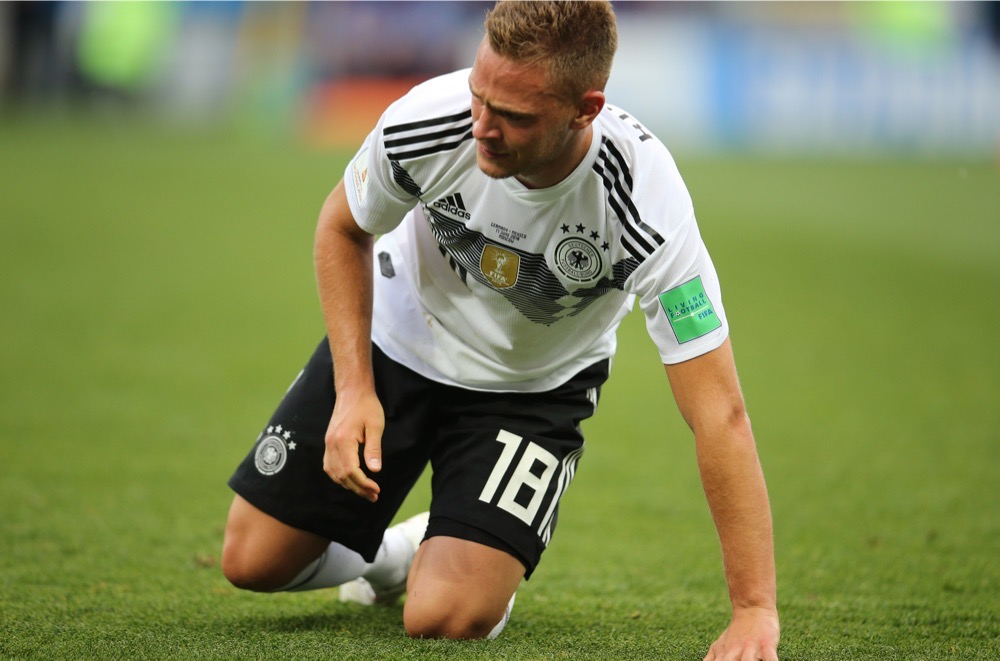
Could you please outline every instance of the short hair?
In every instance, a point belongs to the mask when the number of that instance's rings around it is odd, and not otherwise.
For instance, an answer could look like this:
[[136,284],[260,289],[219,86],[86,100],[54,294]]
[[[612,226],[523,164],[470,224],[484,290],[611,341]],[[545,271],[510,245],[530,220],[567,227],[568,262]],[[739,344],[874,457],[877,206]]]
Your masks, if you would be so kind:
[[617,26],[614,12],[609,0],[551,1],[501,0],[487,14],[485,25],[490,47],[499,55],[520,63],[546,65],[558,91],[574,99],[589,89],[597,89],[603,91],[610,75],[614,55],[617,48]]

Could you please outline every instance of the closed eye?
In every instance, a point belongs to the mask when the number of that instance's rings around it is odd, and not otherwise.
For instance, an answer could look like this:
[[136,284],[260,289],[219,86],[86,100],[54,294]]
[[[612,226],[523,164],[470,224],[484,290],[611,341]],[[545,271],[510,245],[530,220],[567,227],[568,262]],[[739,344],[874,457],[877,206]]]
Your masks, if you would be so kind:
[[470,84],[470,92],[473,98],[481,105],[487,109],[493,114],[505,119],[513,123],[521,124],[525,124],[535,119],[536,116],[532,114],[516,112],[516,111],[499,108],[489,103],[484,101],[482,97],[472,90]]

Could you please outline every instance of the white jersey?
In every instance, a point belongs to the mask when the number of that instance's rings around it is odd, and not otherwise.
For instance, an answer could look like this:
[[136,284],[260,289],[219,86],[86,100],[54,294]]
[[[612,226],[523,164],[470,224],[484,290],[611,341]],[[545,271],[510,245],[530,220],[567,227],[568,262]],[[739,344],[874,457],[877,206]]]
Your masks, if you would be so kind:
[[616,329],[637,296],[650,334],[664,363],[678,363],[721,346],[728,332],[718,279],[697,227],[690,196],[667,149],[624,110],[606,106],[594,123],[590,152],[564,181],[546,189],[528,189],[514,178],[491,179],[478,168],[472,128],[469,69],[427,80],[389,107],[347,168],[345,183],[351,211],[362,229],[381,236],[376,243],[372,339],[388,356],[431,380],[472,389],[535,392],[554,388],[594,362],[614,355]]

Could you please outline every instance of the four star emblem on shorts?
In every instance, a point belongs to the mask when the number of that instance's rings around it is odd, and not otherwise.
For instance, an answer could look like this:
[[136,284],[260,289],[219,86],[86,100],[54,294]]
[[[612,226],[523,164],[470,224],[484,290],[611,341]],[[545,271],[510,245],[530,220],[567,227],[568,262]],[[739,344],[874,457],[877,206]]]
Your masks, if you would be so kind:
[[292,433],[289,429],[284,429],[282,425],[275,426],[271,425],[266,430],[268,435],[275,434],[283,438],[287,443],[289,450],[295,450],[297,446],[296,442],[290,440]]

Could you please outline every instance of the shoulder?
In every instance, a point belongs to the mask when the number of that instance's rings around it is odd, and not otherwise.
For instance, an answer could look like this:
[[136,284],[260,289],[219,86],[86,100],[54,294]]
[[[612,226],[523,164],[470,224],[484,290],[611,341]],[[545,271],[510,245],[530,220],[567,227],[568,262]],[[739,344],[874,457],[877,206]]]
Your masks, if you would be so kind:
[[430,79],[416,86],[387,109],[380,124],[380,135],[387,158],[394,161],[404,161],[452,149],[471,137],[471,98],[468,88],[468,68]]
[[648,130],[643,123],[625,110],[613,105],[606,105],[598,118],[602,136],[601,159],[605,160],[612,159],[608,162],[640,172],[647,170],[657,170],[662,173],[675,173],[677,169],[673,158],[669,151],[659,138]]
[[661,234],[669,234],[693,216],[692,201],[673,157],[665,145],[636,118],[623,109],[610,105],[605,107],[598,119],[601,132],[601,145],[593,168],[603,180],[608,196],[613,200],[620,200],[624,213],[635,217],[635,221]]

